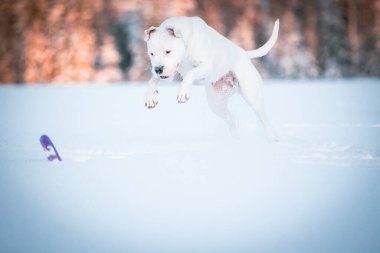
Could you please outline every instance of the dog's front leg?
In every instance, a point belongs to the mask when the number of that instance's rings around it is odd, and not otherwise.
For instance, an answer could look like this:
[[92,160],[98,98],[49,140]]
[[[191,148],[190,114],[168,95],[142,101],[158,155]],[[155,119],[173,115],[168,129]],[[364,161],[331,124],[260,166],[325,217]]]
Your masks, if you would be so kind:
[[145,106],[149,109],[151,109],[155,107],[158,103],[158,94],[157,85],[159,81],[159,78],[155,76],[153,76],[148,83],[148,89],[146,95]]
[[194,81],[199,80],[206,77],[211,73],[212,73],[212,66],[211,62],[203,62],[196,67],[188,71],[183,80],[181,84],[179,92],[177,98],[178,103],[184,103],[189,100],[190,96],[191,86]]

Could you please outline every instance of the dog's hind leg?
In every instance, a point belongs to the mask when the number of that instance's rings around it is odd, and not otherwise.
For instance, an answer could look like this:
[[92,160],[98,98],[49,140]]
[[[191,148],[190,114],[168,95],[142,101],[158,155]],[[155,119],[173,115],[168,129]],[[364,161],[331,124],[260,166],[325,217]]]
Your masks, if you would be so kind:
[[262,80],[257,71],[251,64],[245,64],[245,68],[240,69],[236,71],[236,77],[239,83],[239,90],[240,94],[250,107],[251,107],[258,117],[264,129],[266,137],[269,141],[278,141],[277,137],[270,125],[265,112],[262,85]]
[[231,96],[235,93],[236,87],[235,83],[236,79],[228,73],[217,81],[213,83],[206,85],[207,97],[208,104],[210,108],[215,114],[223,119],[227,124],[229,128],[230,132],[232,136],[237,137],[235,118],[233,114],[229,111],[228,106],[228,101]]

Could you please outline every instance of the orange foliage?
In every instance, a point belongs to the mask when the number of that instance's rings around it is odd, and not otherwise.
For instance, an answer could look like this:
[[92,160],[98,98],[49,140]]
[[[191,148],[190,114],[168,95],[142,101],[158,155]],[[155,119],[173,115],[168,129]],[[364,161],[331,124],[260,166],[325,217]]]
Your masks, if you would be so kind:
[[[279,40],[273,52],[266,59],[254,61],[264,76],[287,77],[315,77],[322,76],[326,73],[341,75],[339,70],[328,71],[329,66],[339,66],[341,59],[334,63],[334,59],[320,53],[330,51],[326,49],[328,41],[321,41],[321,27],[329,20],[323,8],[322,0],[276,0],[269,2],[265,0],[239,0],[235,1],[223,0],[160,0],[154,1],[128,0],[1,0],[0,8],[0,83],[99,82],[130,80],[146,80],[149,75],[149,63],[142,38],[144,29],[151,25],[158,25],[167,17],[178,15],[199,15],[214,28],[247,50],[261,45],[269,36],[275,19],[280,17],[281,23]],[[330,0],[342,15],[336,26],[342,25],[348,39],[347,55],[343,57],[351,69],[350,75],[370,75],[380,76],[380,0],[349,1],[345,0]]]

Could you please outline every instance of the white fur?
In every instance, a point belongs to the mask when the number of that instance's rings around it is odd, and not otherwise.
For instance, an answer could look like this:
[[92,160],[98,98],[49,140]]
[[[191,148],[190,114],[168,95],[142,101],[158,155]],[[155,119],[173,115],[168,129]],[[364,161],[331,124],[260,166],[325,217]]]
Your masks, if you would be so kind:
[[[152,77],[150,81],[146,97],[146,107],[153,108],[158,104],[157,89],[157,83],[164,78],[173,79],[178,72],[183,78],[177,98],[178,103],[185,103],[190,97],[191,87],[194,81],[205,81],[209,107],[227,122],[231,131],[235,131],[234,116],[229,112],[227,104],[228,97],[236,90],[257,114],[263,125],[268,138],[272,140],[276,138],[270,129],[263,105],[262,80],[258,72],[249,59],[266,55],[276,42],[279,28],[279,21],[277,20],[271,37],[265,45],[256,50],[246,51],[235,44],[217,32],[198,17],[173,17],[166,20],[158,27],[151,27],[145,31],[145,38],[152,66]],[[155,68],[160,66],[164,67],[162,73],[156,75]]]

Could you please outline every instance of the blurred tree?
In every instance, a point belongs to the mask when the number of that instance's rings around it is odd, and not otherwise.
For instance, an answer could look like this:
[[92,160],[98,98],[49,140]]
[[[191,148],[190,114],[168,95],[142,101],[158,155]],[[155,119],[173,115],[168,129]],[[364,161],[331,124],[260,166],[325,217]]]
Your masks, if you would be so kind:
[[349,42],[347,27],[347,22],[348,18],[344,10],[344,0],[317,0],[317,6],[319,14],[318,27],[319,42],[318,47],[319,48],[318,57],[319,65],[321,74],[325,77],[345,77],[351,75],[351,52]]
[[368,1],[357,3],[358,17],[360,25],[357,29],[360,39],[358,47],[358,51],[357,55],[358,59],[358,63],[357,67],[359,71],[359,74],[366,76],[380,76],[380,0],[375,0],[373,1]]
[[123,22],[119,22],[114,25],[113,30],[112,32],[115,38],[116,43],[116,47],[119,53],[120,57],[119,66],[122,71],[122,72],[127,73],[128,68],[132,65],[132,55],[130,51],[128,49],[128,45],[130,40],[129,36],[127,19]]
[[2,0],[0,3],[0,83],[24,83],[24,55],[23,30],[18,21],[19,19],[19,14],[17,11],[17,6],[13,0]]
[[198,16],[200,16],[212,27],[219,32],[224,33],[224,25],[221,19],[220,6],[221,5],[217,2],[219,1],[211,0],[197,0],[198,7],[199,11]]
[[[282,11],[281,24],[281,31],[275,51],[266,58],[264,58],[267,68],[271,70],[274,75],[279,76],[284,76],[292,78],[305,78],[318,76],[318,71],[316,58],[310,45],[312,42],[308,41],[306,35],[306,29],[315,29],[313,22],[310,24],[307,23],[307,17],[312,16],[313,11],[304,4],[302,0],[287,0],[277,4],[277,8]],[[314,1],[312,0],[308,4],[312,6]]]

